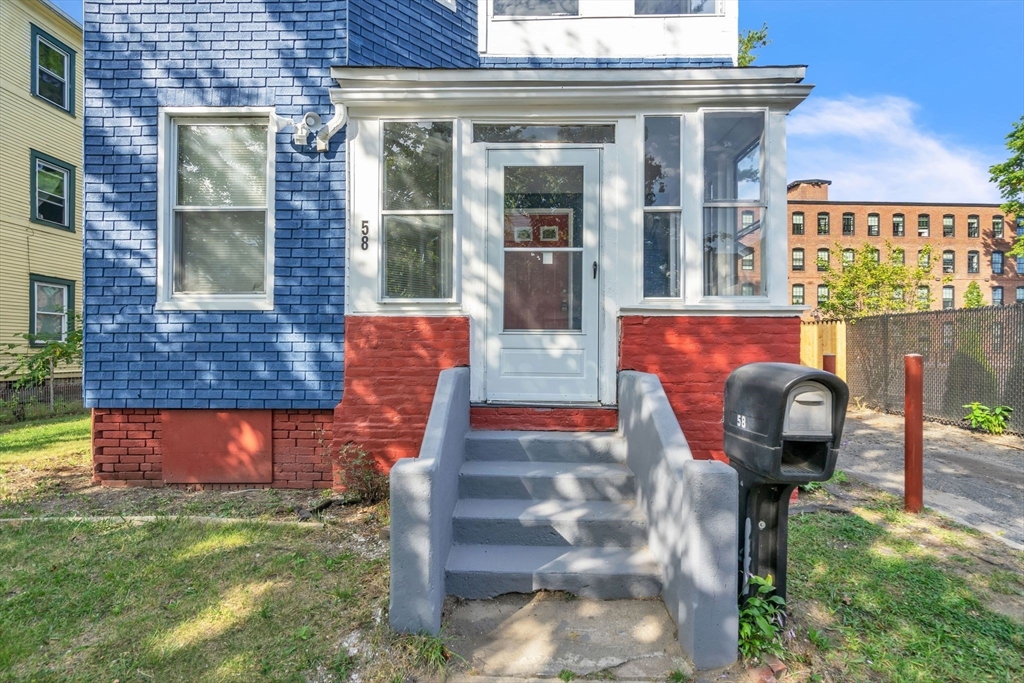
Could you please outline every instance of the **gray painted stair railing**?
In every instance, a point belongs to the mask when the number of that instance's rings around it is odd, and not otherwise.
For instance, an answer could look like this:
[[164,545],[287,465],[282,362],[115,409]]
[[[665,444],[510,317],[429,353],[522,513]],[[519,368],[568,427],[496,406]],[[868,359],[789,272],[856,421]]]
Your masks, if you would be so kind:
[[562,590],[586,597],[606,599],[662,596],[679,627],[679,641],[698,669],[729,665],[736,657],[736,576],[732,568],[736,549],[736,473],[721,463],[694,461],[656,376],[626,372],[620,374],[620,428],[619,433],[469,432],[468,368],[442,371],[419,459],[399,461],[391,472],[391,625],[401,631],[438,633],[444,594],[484,599],[505,593]]

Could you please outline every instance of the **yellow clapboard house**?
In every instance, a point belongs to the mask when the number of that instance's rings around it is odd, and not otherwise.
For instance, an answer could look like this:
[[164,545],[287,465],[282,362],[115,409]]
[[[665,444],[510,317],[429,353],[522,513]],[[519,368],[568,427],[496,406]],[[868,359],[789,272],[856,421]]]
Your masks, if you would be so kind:
[[[83,157],[84,59],[82,26],[45,0],[0,0],[0,365],[6,364],[3,355],[9,342],[27,346],[21,335],[33,334],[43,338],[66,335],[82,305]],[[78,368],[63,368],[57,375],[74,376],[81,374]]]

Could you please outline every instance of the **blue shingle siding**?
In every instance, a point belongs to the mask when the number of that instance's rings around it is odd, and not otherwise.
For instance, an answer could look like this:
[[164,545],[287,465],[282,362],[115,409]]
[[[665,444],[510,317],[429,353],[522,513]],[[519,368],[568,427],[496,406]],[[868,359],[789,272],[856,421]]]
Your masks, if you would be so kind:
[[326,155],[294,147],[288,132],[277,135],[276,161],[275,310],[266,312],[206,312],[156,311],[157,106],[275,106],[278,113],[295,119],[312,110],[329,119],[329,66],[345,62],[347,5],[345,1],[277,2],[167,0],[140,2],[86,1],[85,201],[85,393],[87,405],[108,408],[334,408],[341,396],[343,359],[345,176],[343,134],[336,135]]
[[385,66],[425,68],[476,68],[480,62],[477,39],[477,0],[457,0],[457,11],[453,12],[437,0],[349,0],[349,39],[347,65],[352,66]]

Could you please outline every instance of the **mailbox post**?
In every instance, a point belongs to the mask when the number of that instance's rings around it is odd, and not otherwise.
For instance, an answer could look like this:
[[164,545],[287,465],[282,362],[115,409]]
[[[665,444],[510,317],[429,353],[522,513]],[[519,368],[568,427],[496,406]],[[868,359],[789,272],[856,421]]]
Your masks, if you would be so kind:
[[744,600],[750,592],[747,578],[751,575],[772,576],[779,596],[786,596],[787,539],[789,499],[795,487],[805,483],[829,480],[833,475],[848,402],[847,384],[834,374],[798,365],[781,363],[752,363],[737,368],[726,381],[724,407],[724,450],[739,478],[739,537],[738,560],[740,599]]

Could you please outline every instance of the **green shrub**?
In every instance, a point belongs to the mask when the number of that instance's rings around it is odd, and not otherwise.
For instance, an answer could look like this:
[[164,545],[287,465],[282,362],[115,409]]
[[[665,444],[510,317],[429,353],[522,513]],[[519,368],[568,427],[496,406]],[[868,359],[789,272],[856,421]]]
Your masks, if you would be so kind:
[[1008,406],[998,406],[992,409],[978,402],[973,402],[962,406],[970,411],[963,419],[968,421],[973,429],[978,429],[993,434],[1000,434],[1004,432],[1013,409]]
[[340,483],[344,490],[346,502],[373,505],[389,498],[389,477],[378,469],[375,459],[366,451],[354,445],[348,445],[337,455],[337,461],[341,474]]

